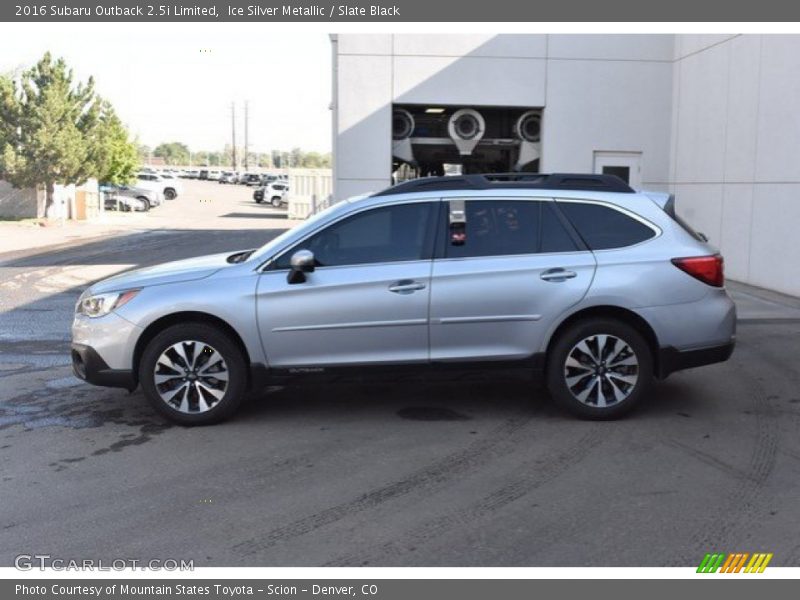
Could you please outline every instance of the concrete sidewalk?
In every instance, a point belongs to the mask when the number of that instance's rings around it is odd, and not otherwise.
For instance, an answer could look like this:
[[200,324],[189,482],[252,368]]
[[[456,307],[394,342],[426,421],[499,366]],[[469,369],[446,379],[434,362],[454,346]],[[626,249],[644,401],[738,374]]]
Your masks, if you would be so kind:
[[751,322],[765,322],[800,321],[800,298],[795,297],[753,286],[734,281],[728,279],[726,286],[730,295],[736,304],[738,321],[742,323]]

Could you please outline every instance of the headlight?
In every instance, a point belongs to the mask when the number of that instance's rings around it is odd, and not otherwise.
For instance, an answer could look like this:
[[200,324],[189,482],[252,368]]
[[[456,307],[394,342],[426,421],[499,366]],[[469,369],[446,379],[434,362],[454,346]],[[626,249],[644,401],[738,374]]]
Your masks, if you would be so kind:
[[139,289],[127,291],[93,295],[80,298],[76,306],[76,313],[85,315],[91,318],[101,317],[122,306],[128,302],[139,293]]

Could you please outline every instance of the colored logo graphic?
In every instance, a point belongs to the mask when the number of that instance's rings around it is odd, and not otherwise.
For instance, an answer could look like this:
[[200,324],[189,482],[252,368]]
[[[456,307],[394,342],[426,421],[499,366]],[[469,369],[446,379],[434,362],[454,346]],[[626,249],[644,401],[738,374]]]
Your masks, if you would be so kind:
[[746,573],[763,573],[773,556],[773,553],[731,553],[727,554],[723,553],[707,553],[697,569],[696,573],[737,573],[741,572]]

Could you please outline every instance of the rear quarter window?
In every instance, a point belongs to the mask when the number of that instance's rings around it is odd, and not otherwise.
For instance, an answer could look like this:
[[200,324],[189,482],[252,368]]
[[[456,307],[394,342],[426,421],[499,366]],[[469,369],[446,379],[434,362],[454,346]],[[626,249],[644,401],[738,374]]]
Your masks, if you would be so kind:
[[616,209],[598,204],[562,201],[558,201],[558,206],[586,243],[590,249],[597,250],[621,248],[637,244],[656,236],[654,230],[637,220]]

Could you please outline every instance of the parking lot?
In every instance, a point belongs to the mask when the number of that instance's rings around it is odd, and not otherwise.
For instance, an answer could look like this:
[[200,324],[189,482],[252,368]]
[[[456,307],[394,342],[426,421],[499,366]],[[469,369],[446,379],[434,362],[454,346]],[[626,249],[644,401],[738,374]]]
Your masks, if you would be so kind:
[[12,565],[15,555],[36,553],[69,558],[191,558],[200,566],[696,566],[706,552],[774,552],[773,566],[799,564],[800,503],[800,370],[797,365],[800,302],[733,285],[741,317],[736,351],[728,363],[675,374],[660,384],[646,404],[628,419],[614,422],[580,422],[556,410],[543,390],[503,380],[446,384],[414,384],[394,379],[383,384],[277,388],[255,398],[231,421],[215,427],[185,428],[168,424],[151,410],[140,393],[91,387],[73,378],[69,364],[69,328],[76,298],[90,282],[135,266],[260,245],[292,224],[284,211],[252,202],[252,188],[187,181],[184,195],[145,215],[132,215],[121,234],[0,255],[0,565]]

